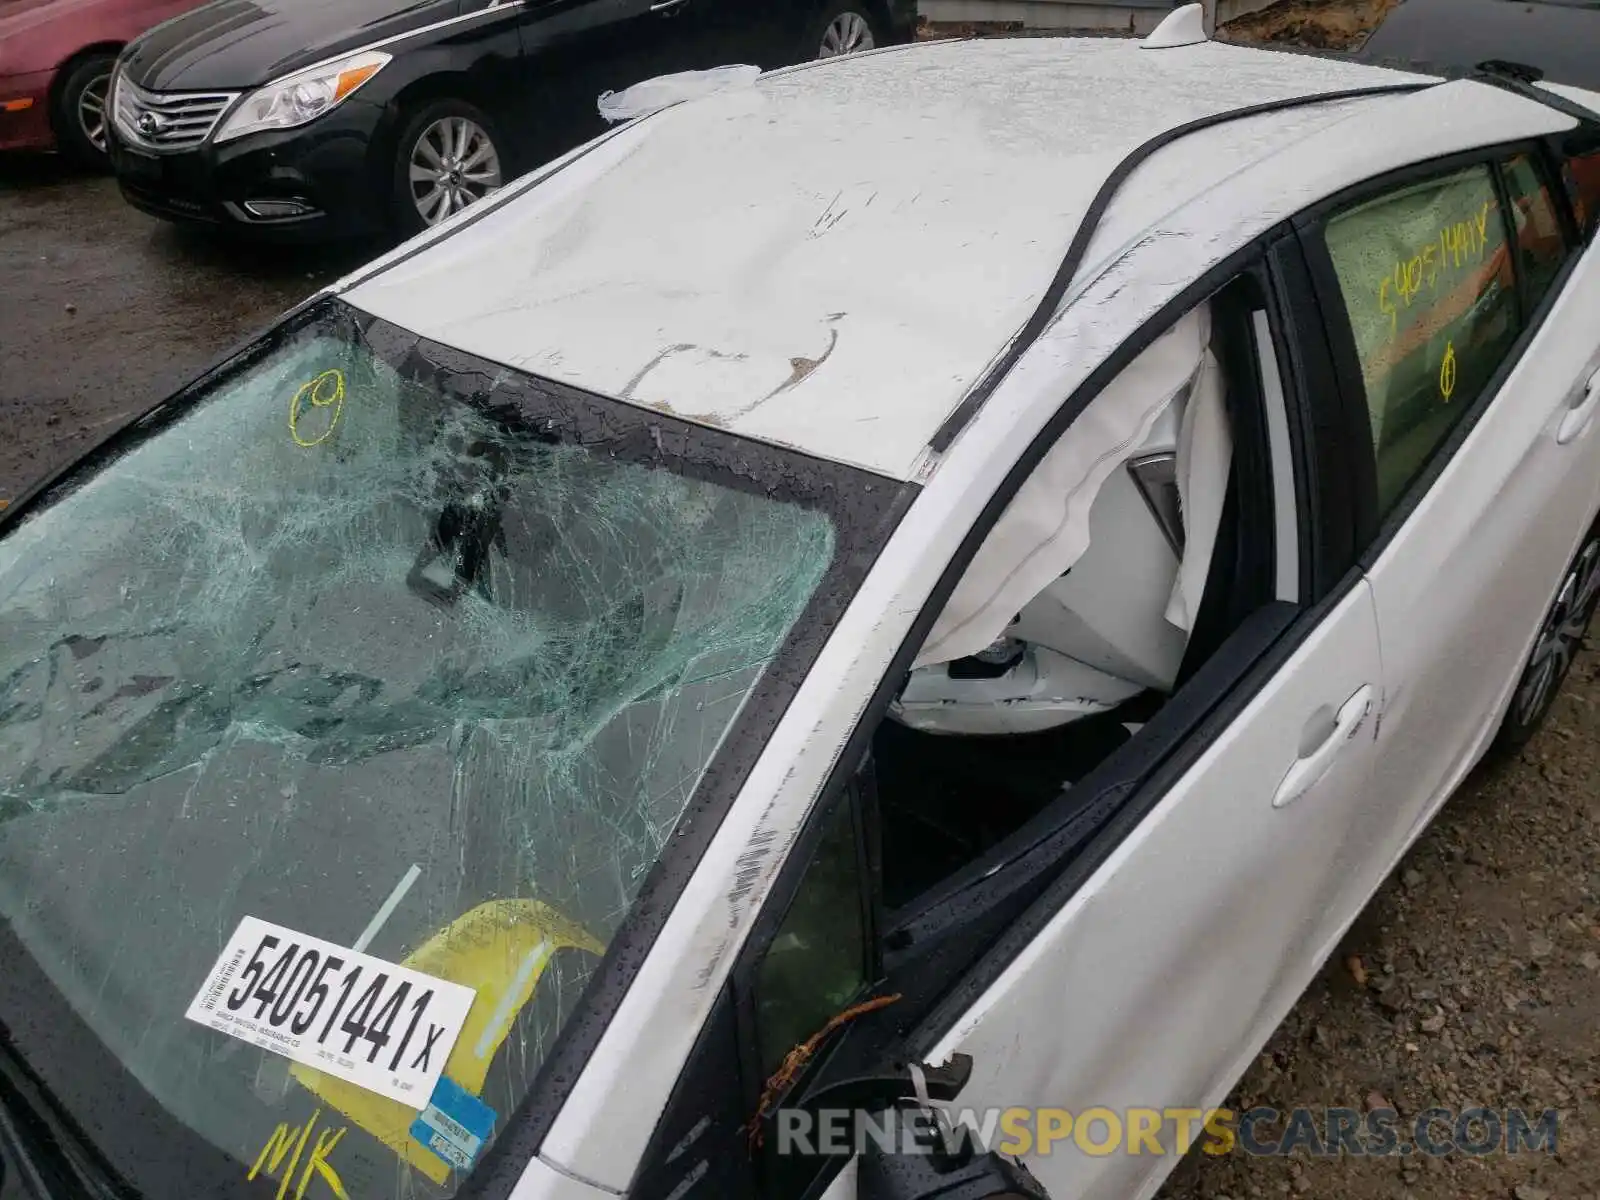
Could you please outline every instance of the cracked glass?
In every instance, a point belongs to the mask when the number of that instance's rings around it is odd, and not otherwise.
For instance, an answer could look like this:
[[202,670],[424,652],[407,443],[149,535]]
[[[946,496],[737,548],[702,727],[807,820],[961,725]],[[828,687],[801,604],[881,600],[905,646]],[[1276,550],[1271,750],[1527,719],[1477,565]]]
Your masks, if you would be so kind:
[[[528,378],[418,339],[333,301],[255,351],[250,364],[202,387],[0,540],[0,919],[0,976],[25,965],[0,992],[0,1019],[22,1047],[28,1033],[65,1038],[52,1016],[63,1004],[193,1146],[194,1165],[151,1167],[107,1131],[106,1159],[146,1195],[174,1194],[233,1175],[242,1195],[453,1196],[471,1173],[431,1153],[410,1130],[417,1112],[183,1019],[223,943],[246,914],[473,986],[496,1022],[451,1052],[445,1076],[493,1110],[497,1134],[524,1097],[712,763],[746,731],[753,695],[782,704],[777,670],[822,591],[838,592],[839,525],[819,495],[840,490],[807,459]],[[88,1099],[75,1115],[92,1141],[102,1127]],[[62,1095],[100,1086],[85,1068]]]

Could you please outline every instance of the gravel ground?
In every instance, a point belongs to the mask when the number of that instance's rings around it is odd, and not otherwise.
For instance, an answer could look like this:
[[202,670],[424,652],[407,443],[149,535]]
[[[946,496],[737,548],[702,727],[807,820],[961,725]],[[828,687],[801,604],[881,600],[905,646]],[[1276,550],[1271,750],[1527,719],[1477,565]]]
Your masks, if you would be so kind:
[[1272,1197],[1287,1194],[1331,1200],[1514,1198],[1518,1200],[1592,1200],[1600,1196],[1600,1144],[1594,1133],[1600,1108],[1600,852],[1600,658],[1591,639],[1545,728],[1518,758],[1481,766],[1413,848],[1227,1102],[1227,1108],[1395,1108],[1401,1130],[1429,1107],[1555,1109],[1561,1113],[1557,1153],[1353,1158],[1191,1156],[1163,1190],[1164,1200]]
[[[1192,1156],[1161,1193],[1166,1200],[1234,1200],[1290,1194],[1329,1200],[1512,1198],[1518,1200],[1600,1200],[1600,1144],[1593,1133],[1600,1103],[1600,800],[1600,654],[1583,656],[1546,730],[1516,759],[1480,769],[1408,856],[1230,1099],[1230,1107],[1394,1107],[1404,1123],[1430,1106],[1559,1109],[1561,1122],[1557,1154],[1365,1158]],[[109,180],[77,178],[46,160],[0,161],[0,429],[0,502],[58,465],[317,286],[356,264],[362,247],[337,256],[256,251],[180,234],[123,206]]]

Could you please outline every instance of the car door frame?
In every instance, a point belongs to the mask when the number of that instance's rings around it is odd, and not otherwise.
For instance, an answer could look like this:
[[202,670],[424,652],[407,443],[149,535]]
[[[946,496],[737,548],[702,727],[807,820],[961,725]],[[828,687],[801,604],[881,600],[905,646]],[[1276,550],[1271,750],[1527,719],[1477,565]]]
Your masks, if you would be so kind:
[[[1594,131],[1517,138],[1423,161],[1373,178],[1329,197],[1298,216],[1295,222],[1326,324],[1330,355],[1348,426],[1343,434],[1356,452],[1351,466],[1356,483],[1354,521],[1358,565],[1365,574],[1383,570],[1386,554],[1505,391],[1577,271],[1596,268],[1585,259],[1600,253],[1600,242],[1579,227],[1564,163],[1570,144],[1592,142]],[[1330,218],[1362,202],[1379,199],[1402,187],[1480,165],[1489,169],[1500,210],[1516,285],[1515,301],[1520,328],[1496,369],[1388,512],[1378,512],[1377,460],[1355,338],[1323,233]],[[1375,865],[1374,888],[1428,826],[1435,814],[1488,750],[1514,694],[1519,675],[1539,631],[1539,617],[1530,617],[1524,627],[1507,628],[1507,636],[1518,639],[1516,668],[1501,682],[1493,706],[1437,785],[1395,796],[1398,827],[1383,862]],[[1540,298],[1530,304],[1526,274],[1517,247],[1503,164],[1520,155],[1531,156],[1555,205],[1567,248],[1566,259]],[[1574,522],[1559,564],[1551,568],[1544,605],[1552,603],[1564,577],[1564,566],[1576,552],[1600,509],[1600,482],[1595,481],[1582,524]],[[1386,688],[1404,687],[1404,679],[1390,678]],[[1384,627],[1384,605],[1379,597],[1380,630]]]
[[[1270,603],[1248,619],[1148,726],[1146,746],[1109,765],[1101,793],[1116,800],[1114,811],[1081,846],[1076,856],[987,947],[948,971],[956,983],[921,1008],[896,1003],[862,1015],[842,1028],[794,1080],[789,1096],[847,1080],[891,1092],[900,1082],[892,1063],[921,1060],[970,1003],[1003,973],[1032,939],[1200,759],[1208,745],[1239,716],[1326,617],[1364,583],[1356,567],[1348,481],[1352,448],[1344,436],[1343,396],[1335,389],[1319,312],[1293,225],[1285,220],[1226,257],[1166,303],[1079,385],[1017,459],[941,575],[833,767],[685,1066],[628,1191],[630,1200],[666,1200],[712,1181],[708,1196],[762,1197],[756,1170],[735,1169],[709,1147],[735,1129],[745,1132],[765,1084],[755,1060],[754,979],[773,937],[803,883],[822,830],[839,805],[871,806],[854,781],[900,681],[963,573],[1008,503],[1052,446],[1098,394],[1177,320],[1239,277],[1255,274],[1263,287],[1288,420],[1297,526],[1298,601]],[[825,1192],[847,1159],[823,1166],[802,1195],[809,1200]],[[885,915],[872,875],[868,929],[882,929]],[[883,981],[884,946],[866,967],[870,989]],[[715,1094],[730,1077],[740,1079],[738,1106]],[[875,864],[875,848],[865,840],[861,861]]]
[[[1355,472],[1350,497],[1358,563],[1367,570],[1382,554],[1482,418],[1542,327],[1545,316],[1579,265],[1584,251],[1559,163],[1560,135],[1505,141],[1412,164],[1345,189],[1297,215],[1293,222],[1307,264],[1317,309],[1321,312],[1345,427],[1336,434],[1349,446],[1349,466]],[[1522,269],[1513,257],[1521,329],[1501,364],[1388,514],[1378,514],[1376,456],[1354,337],[1330,257],[1320,234],[1330,217],[1362,201],[1378,199],[1409,183],[1419,183],[1479,164],[1490,168],[1502,212],[1509,212],[1500,162],[1521,153],[1533,155],[1556,203],[1564,235],[1572,241],[1568,257],[1540,303],[1528,311]]]

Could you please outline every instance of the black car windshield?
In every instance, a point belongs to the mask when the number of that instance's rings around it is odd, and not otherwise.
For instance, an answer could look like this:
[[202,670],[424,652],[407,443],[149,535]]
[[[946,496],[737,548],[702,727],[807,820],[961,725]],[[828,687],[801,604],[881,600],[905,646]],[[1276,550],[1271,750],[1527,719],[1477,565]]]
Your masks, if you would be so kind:
[[[465,356],[326,299],[156,414],[22,518],[0,539],[0,1030],[115,1175],[146,1196],[442,1197],[476,1192],[480,1152],[509,1127],[610,944],[623,930],[691,798],[740,782],[716,763],[752,760],[890,526],[897,484],[532,378]],[[445,1058],[434,1127],[410,1104],[185,1018],[246,917],[322,941],[474,989],[471,1012]],[[247,1015],[308,1014],[313,975],[278,945],[259,962]],[[349,985],[337,1050],[375,1062],[381,1018],[400,1009]]]

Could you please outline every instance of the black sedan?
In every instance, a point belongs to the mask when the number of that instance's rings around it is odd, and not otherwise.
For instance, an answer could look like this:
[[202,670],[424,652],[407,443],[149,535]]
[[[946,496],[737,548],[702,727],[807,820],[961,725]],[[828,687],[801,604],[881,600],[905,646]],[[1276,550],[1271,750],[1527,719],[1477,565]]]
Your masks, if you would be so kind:
[[654,76],[735,63],[770,67],[910,40],[915,26],[915,0],[339,0],[217,0],[153,30],[126,48],[114,76],[109,151],[124,195],[134,206],[159,217],[293,240],[386,233],[408,235],[445,219],[529,168],[602,131],[596,97]]

